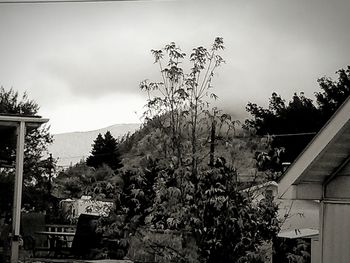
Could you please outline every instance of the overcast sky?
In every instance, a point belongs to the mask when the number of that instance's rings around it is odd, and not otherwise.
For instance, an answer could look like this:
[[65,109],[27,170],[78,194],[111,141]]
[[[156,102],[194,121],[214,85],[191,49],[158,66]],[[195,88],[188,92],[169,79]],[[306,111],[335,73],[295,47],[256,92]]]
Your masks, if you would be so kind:
[[265,105],[273,90],[289,99],[294,92],[305,92],[308,97],[313,97],[313,93],[318,90],[317,79],[325,75],[335,78],[335,71],[350,64],[350,0],[226,0],[198,0],[158,1],[148,0],[101,3],[19,4],[0,4],[0,85],[20,91],[25,91],[41,106],[40,114],[50,119],[51,133],[92,130],[118,123],[132,123],[139,122],[145,98],[138,85],[144,79],[158,80],[158,66],[154,65],[150,50],[160,48],[174,40],[187,54],[194,46],[210,46],[216,36],[223,36],[226,48],[223,54],[226,63],[218,70],[213,83],[219,98],[219,106],[240,118],[245,116],[245,105],[250,101]]

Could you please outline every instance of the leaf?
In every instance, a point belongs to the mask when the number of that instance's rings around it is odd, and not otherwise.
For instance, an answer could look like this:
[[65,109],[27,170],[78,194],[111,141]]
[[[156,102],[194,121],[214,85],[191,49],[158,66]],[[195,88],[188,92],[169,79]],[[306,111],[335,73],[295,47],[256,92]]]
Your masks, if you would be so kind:
[[219,98],[215,93],[211,93],[210,96],[210,98],[214,98],[214,100],[217,100]]
[[156,63],[161,59],[163,58],[163,54],[162,50],[151,50],[151,52],[155,59],[155,62],[153,63]]
[[220,116],[220,120],[223,122],[227,120],[231,121],[231,115],[227,114],[223,114]]

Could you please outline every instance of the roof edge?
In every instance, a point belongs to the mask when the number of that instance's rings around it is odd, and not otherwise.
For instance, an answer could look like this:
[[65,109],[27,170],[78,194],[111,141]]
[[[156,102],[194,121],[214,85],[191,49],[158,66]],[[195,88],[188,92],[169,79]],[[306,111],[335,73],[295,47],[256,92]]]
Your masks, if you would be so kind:
[[280,199],[287,192],[288,188],[298,180],[312,163],[314,162],[317,157],[336,136],[350,119],[350,96],[349,96],[338,109],[320,130],[317,134],[299,155],[289,168],[286,171],[282,177],[279,182],[279,189],[278,189]]
[[0,124],[1,122],[16,123],[20,122],[37,123],[45,123],[49,121],[49,119],[42,118],[39,116],[23,116],[5,115],[0,115]]

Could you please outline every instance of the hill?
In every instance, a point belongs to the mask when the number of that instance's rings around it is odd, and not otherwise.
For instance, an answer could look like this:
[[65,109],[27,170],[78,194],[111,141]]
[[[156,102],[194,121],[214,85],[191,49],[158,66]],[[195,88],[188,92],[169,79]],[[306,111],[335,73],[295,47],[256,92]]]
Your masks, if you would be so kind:
[[[252,181],[256,176],[261,177],[263,176],[261,172],[257,172],[255,156],[256,151],[264,151],[266,146],[265,139],[252,136],[241,127],[237,127],[236,131],[224,139],[223,136],[218,136],[218,139],[216,143],[215,157],[224,157],[226,160],[228,165],[234,167],[238,171],[240,181]],[[162,159],[164,157],[163,153],[165,145],[163,145],[162,133],[151,123],[142,125],[142,126],[139,130],[127,137],[123,141],[120,146],[123,158],[124,169],[144,167],[146,158],[149,156]],[[209,163],[209,143],[202,144],[203,146],[198,154],[203,157],[203,163]],[[203,127],[204,133],[209,134],[209,130]],[[223,129],[222,134],[226,134],[227,130]]]
[[[123,158],[124,170],[133,167],[138,168],[144,165],[145,158],[151,155],[156,158],[161,156],[162,148],[159,130],[151,124],[142,125],[138,124],[118,124],[93,131],[65,133],[54,135],[54,143],[49,147],[49,151],[52,153],[54,158],[58,158],[58,166],[65,168],[87,158],[92,148],[92,143],[99,133],[103,134],[109,130],[115,138],[125,135],[120,145],[120,150]],[[228,164],[236,168],[238,172],[240,181],[251,181],[257,174],[255,163],[256,163],[254,156],[256,151],[263,150],[264,146],[264,142],[260,139],[249,136],[242,128],[238,128],[235,136],[230,136],[229,140],[217,140],[215,157],[224,157],[228,162]],[[208,156],[208,145],[201,151],[201,156]],[[202,161],[208,162],[207,157]]]
[[86,158],[90,153],[92,144],[95,139],[99,133],[103,134],[110,131],[113,136],[117,138],[129,133],[132,133],[140,127],[140,124],[134,123],[129,124],[118,124],[114,125],[104,128],[96,130],[83,132],[74,132],[57,134],[53,135],[54,141],[49,147],[49,152],[51,152],[54,158],[58,158],[58,166],[63,167],[67,167],[77,163],[81,160]]

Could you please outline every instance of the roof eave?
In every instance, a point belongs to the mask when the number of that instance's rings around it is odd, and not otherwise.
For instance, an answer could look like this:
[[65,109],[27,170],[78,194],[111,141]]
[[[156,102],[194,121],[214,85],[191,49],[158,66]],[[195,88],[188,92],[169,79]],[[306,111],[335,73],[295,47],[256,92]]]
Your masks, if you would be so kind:
[[320,155],[335,138],[341,134],[342,129],[349,120],[350,118],[350,95],[334,114],[330,119],[322,128],[319,132],[308,145],[304,150],[287,170],[282,178],[279,183],[279,197],[283,198],[288,191],[290,187],[298,182],[306,173],[308,169],[317,159]]
[[16,126],[21,122],[25,122],[27,127],[28,126],[33,127],[37,127],[41,125],[42,124],[46,123],[50,120],[49,119],[38,117],[40,116],[24,116],[0,115],[0,125],[3,126]]

